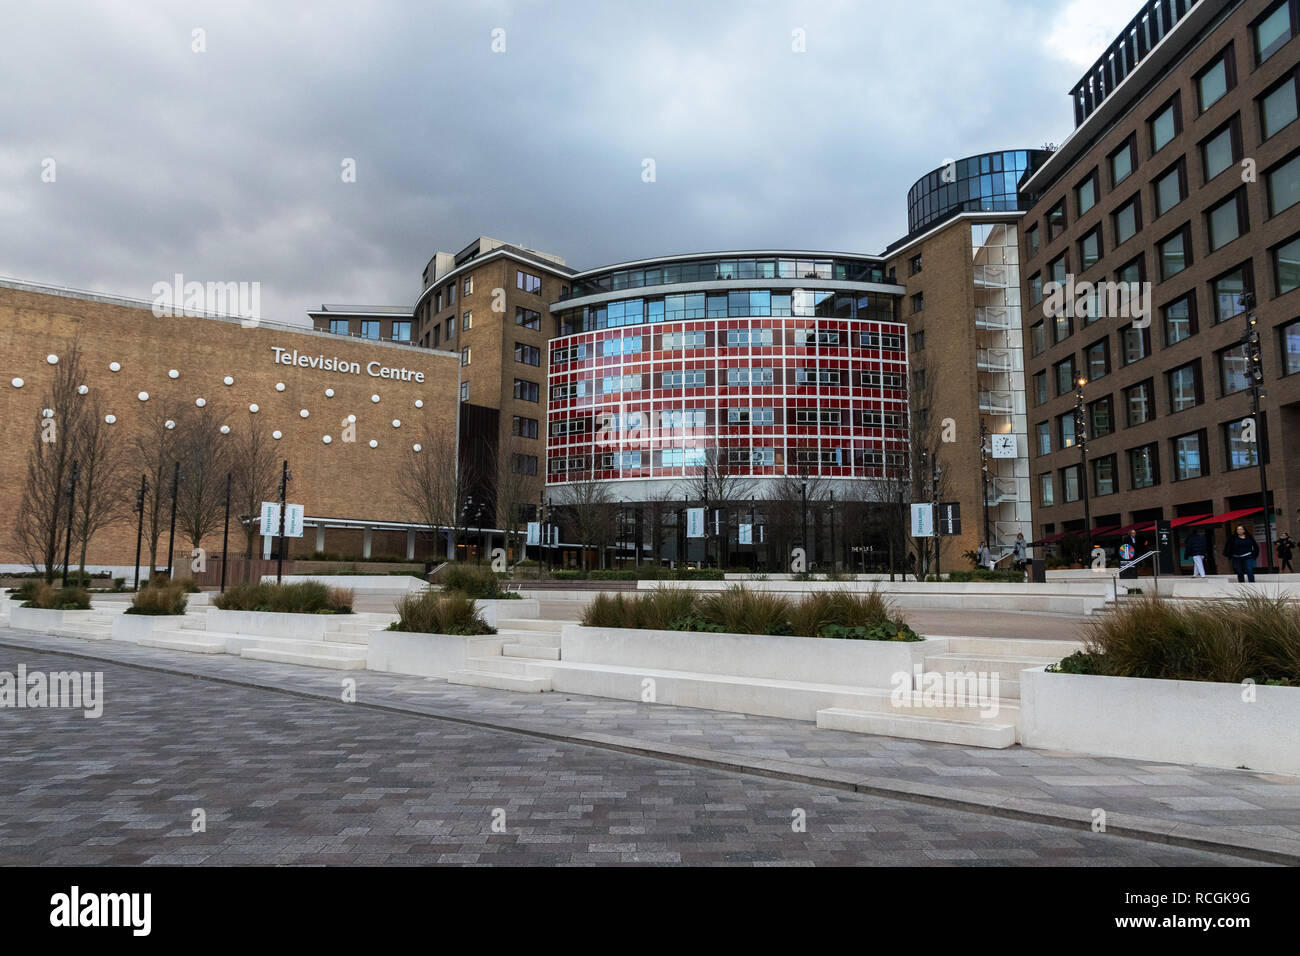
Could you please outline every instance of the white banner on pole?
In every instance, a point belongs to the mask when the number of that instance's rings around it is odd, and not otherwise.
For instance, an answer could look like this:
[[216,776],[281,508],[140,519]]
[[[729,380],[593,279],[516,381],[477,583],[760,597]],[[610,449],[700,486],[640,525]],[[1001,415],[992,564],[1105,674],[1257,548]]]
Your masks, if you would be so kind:
[[260,522],[260,529],[262,536],[276,537],[279,533],[280,509],[278,502],[263,501],[261,505]]
[[739,525],[738,543],[742,545],[753,545],[753,525],[749,523],[743,523]]
[[704,537],[704,508],[690,508],[686,509],[687,525],[687,529],[686,534],[688,538],[700,538]]
[[934,515],[932,506],[928,504],[911,504],[911,533],[913,537],[930,537],[934,535]]
[[527,546],[536,546],[540,544],[541,538],[540,523],[535,521],[527,522]]

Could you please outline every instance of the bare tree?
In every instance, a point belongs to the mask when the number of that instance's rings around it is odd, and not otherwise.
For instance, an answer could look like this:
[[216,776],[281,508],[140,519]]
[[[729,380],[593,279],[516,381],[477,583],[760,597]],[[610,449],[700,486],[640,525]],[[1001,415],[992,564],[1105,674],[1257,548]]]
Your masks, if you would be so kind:
[[[704,449],[702,465],[684,483],[686,493],[693,506],[695,502],[706,509],[705,538],[706,554],[712,529],[711,522],[715,510],[749,499],[754,485],[748,461],[734,461],[730,451],[743,451],[747,453],[749,449],[733,449],[717,444]],[[718,566],[725,567],[724,549],[727,535],[724,529],[719,535],[717,554]]]
[[590,480],[578,480],[558,486],[558,506],[565,510],[568,524],[584,550],[596,550],[598,567],[605,567],[605,551],[614,534],[615,502],[609,487],[603,482]]
[[[783,475],[775,480],[768,505],[769,515],[769,549],[774,555],[773,566],[786,569],[793,546],[797,544],[805,549],[806,558],[810,565],[815,556],[816,524],[815,515],[818,504],[829,498],[829,485],[826,479],[814,474],[805,475],[797,473]],[[805,536],[805,523],[809,528]]]
[[440,529],[447,529],[451,536],[451,554],[455,555],[466,521],[466,503],[473,485],[459,456],[455,436],[437,432],[426,423],[419,443],[420,451],[413,450],[406,455],[396,477],[398,490],[415,520],[426,527],[435,540]]
[[254,519],[259,515],[262,501],[273,499],[278,493],[280,474],[272,437],[260,416],[250,414],[244,425],[235,429],[222,439],[229,442],[228,465],[232,480],[231,501],[243,529],[245,541],[245,558],[244,581],[248,582],[257,531]]
[[202,407],[189,407],[177,424],[176,451],[182,463],[183,479],[178,488],[177,523],[193,547],[199,548],[206,537],[221,527],[224,516],[226,477],[230,472],[231,442],[219,432],[225,413],[210,403]]
[[89,395],[76,442],[80,464],[73,523],[73,534],[79,545],[80,571],[84,575],[89,544],[94,535],[101,530],[126,518],[130,513],[130,495],[125,444],[119,425],[105,422],[102,403],[97,397]]
[[178,421],[184,412],[184,407],[177,403],[155,398],[146,403],[131,441],[131,457],[139,463],[148,481],[144,502],[144,536],[148,549],[150,575],[157,566],[159,540],[163,532],[169,528],[174,467],[180,459]]
[[53,382],[43,396],[44,413],[36,422],[33,430],[21,500],[12,533],[14,544],[36,571],[44,571],[46,581],[52,583],[56,567],[61,563],[61,548],[65,540],[68,518],[67,498],[73,465],[82,456],[77,444],[88,409],[80,390],[83,374],[79,342],[75,339],[55,366]]
[[529,473],[528,468],[530,456],[524,454],[520,443],[512,442],[505,447],[497,459],[492,491],[494,495],[498,525],[504,530],[506,547],[509,552],[511,537],[519,537],[522,526],[524,509],[533,501],[532,494],[536,478],[536,459],[532,457],[533,473]]
[[648,494],[645,504],[645,523],[648,527],[653,562],[657,567],[662,561],[663,552],[671,536],[675,533],[677,504],[680,499],[670,491],[665,490]]

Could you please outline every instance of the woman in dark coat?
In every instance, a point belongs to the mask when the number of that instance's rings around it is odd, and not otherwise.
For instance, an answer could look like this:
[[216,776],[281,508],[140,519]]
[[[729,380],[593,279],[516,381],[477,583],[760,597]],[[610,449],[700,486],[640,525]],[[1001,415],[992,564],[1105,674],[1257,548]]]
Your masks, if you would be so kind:
[[1282,531],[1276,544],[1276,549],[1279,562],[1279,571],[1293,572],[1292,563],[1292,558],[1294,547],[1294,542],[1286,531]]
[[1239,582],[1255,582],[1256,561],[1259,554],[1259,545],[1244,526],[1240,524],[1236,526],[1234,535],[1230,537],[1223,553],[1231,560]]

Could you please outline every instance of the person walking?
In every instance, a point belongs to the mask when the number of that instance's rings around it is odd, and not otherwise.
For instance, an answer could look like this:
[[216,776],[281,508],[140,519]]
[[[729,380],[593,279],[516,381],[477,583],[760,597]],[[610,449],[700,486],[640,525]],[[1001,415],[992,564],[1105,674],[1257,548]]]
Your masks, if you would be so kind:
[[1256,561],[1259,555],[1259,545],[1243,525],[1237,524],[1234,535],[1229,538],[1224,554],[1231,560],[1239,582],[1255,582]]
[[1292,566],[1292,558],[1294,547],[1294,542],[1286,531],[1281,531],[1276,546],[1276,551],[1279,562],[1279,573],[1285,571],[1294,573]]
[[990,571],[994,570],[994,561],[991,551],[986,542],[980,542],[977,554],[978,563],[982,567]]
[[1018,534],[1013,546],[1013,559],[1016,570],[1023,570],[1028,560],[1027,553],[1027,545],[1023,533]]
[[1184,549],[1186,554],[1192,561],[1194,569],[1193,573],[1194,577],[1206,577],[1205,561],[1208,550],[1207,540],[1204,533],[1196,527],[1184,542]]

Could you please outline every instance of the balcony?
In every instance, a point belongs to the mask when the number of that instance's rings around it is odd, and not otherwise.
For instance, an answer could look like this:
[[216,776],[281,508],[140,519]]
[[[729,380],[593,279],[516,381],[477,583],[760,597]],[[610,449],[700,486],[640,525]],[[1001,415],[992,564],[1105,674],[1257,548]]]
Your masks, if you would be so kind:
[[978,399],[980,411],[988,414],[1005,415],[1015,415],[1014,393],[1010,391],[980,391]]

